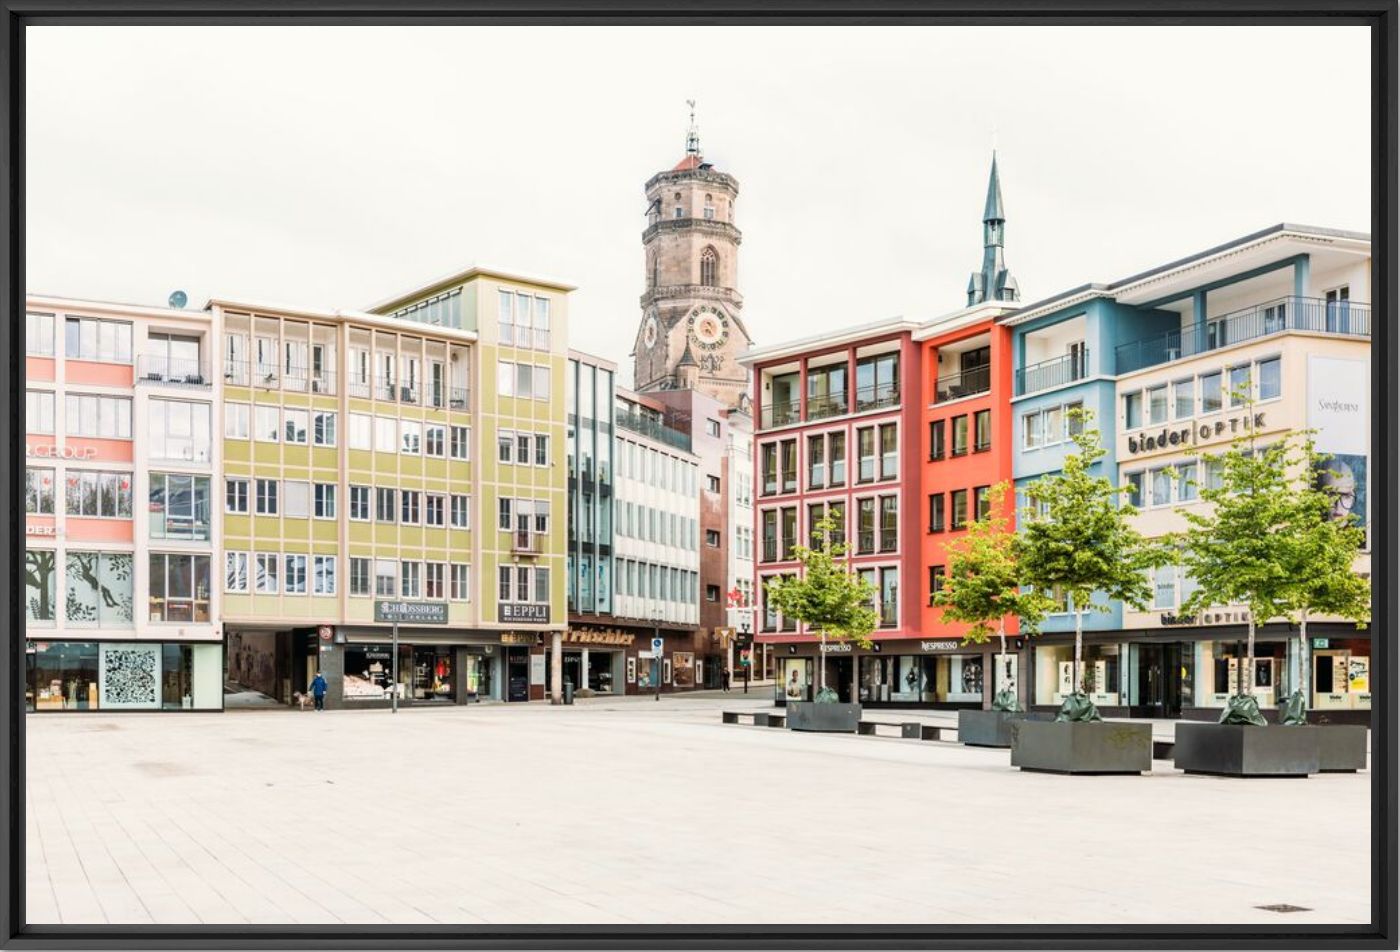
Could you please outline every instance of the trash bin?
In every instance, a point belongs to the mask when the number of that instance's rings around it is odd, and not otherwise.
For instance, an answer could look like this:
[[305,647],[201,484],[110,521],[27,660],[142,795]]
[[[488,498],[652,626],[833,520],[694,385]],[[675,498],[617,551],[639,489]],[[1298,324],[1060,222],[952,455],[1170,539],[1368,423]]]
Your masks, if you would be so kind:
[[572,705],[574,701],[574,683],[569,679],[565,679],[563,683],[563,703],[567,705]]

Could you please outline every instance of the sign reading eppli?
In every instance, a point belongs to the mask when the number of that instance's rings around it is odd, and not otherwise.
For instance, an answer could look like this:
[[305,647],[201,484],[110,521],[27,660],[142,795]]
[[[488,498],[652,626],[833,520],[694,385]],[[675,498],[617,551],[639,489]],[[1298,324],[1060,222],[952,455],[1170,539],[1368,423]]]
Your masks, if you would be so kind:
[[375,601],[375,621],[420,624],[447,624],[448,619],[447,603],[437,602]]

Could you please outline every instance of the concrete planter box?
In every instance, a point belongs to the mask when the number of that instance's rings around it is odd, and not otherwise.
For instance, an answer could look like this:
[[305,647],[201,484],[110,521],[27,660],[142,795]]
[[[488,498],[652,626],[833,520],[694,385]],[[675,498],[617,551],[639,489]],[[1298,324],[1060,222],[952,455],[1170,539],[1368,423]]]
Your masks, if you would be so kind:
[[1318,728],[1307,726],[1288,727],[1276,725],[1257,726],[1201,723],[1178,723],[1175,728],[1174,767],[1190,773],[1245,777],[1305,777],[1319,771],[1319,749]]
[[965,745],[998,748],[1011,748],[1011,725],[1018,721],[1050,721],[1053,715],[1044,713],[995,711],[989,710],[959,710],[958,715],[957,736],[959,742]]
[[1310,725],[1304,728],[1317,737],[1319,765],[1319,772],[1353,772],[1367,768],[1367,741],[1368,729],[1360,725]]
[[1011,746],[1011,765],[1025,770],[1072,774],[1137,774],[1151,770],[1152,749],[1151,725],[1110,722],[1065,722],[1020,720],[1010,722]]
[[861,708],[860,704],[840,703],[826,703],[789,701],[786,707],[788,729],[806,731],[856,733],[861,716]]

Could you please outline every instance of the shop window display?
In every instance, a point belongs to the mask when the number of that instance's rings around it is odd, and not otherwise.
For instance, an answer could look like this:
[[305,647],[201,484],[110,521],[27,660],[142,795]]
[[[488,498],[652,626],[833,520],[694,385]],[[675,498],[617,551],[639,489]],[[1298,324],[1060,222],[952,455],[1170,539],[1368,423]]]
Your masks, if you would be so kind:
[[466,689],[469,701],[487,697],[494,697],[493,688],[493,659],[489,656],[469,650],[465,658]]
[[99,646],[95,643],[53,643],[35,642],[27,655],[29,676],[27,696],[28,710],[43,711],[61,710],[65,711],[98,709]]
[[694,654],[690,652],[674,652],[672,656],[673,662],[673,683],[676,688],[691,688],[695,686],[695,663]]
[[453,681],[453,651],[452,647],[428,646],[416,646],[411,649],[412,661],[411,698],[421,701],[453,701],[455,697]]
[[[1200,661],[1197,667],[1200,704],[1207,707],[1224,707],[1232,694],[1236,693],[1240,685],[1241,670],[1246,661],[1246,646],[1243,641],[1219,642],[1201,642],[1200,649]],[[1257,642],[1255,646],[1254,670],[1247,686],[1262,708],[1275,708],[1278,698],[1288,693],[1284,681],[1287,675],[1287,644],[1283,642]]]
[[[1037,646],[1036,654],[1034,703],[1042,705],[1059,705],[1073,690],[1073,671],[1074,645]],[[1082,665],[1082,677],[1091,699],[1096,705],[1118,706],[1121,702],[1120,685],[1120,645],[1087,644],[1083,646]]]
[[813,688],[812,683],[813,663],[811,658],[784,658],[782,665],[782,677],[779,688],[784,698],[790,701],[813,701]]
[[378,645],[352,645],[345,649],[344,660],[343,697],[348,702],[367,700],[381,700],[388,697],[392,678],[392,655],[390,646]]
[[1311,649],[1312,691],[1311,707],[1320,710],[1369,710],[1371,706],[1370,673],[1370,642],[1365,639],[1335,639],[1328,639],[1326,648]]

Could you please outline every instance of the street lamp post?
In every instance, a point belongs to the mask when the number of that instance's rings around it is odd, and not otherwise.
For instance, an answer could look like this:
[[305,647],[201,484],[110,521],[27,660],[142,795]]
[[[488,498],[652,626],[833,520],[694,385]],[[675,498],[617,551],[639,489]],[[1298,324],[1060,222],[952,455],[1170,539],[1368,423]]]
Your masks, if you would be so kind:
[[[752,649],[750,639],[750,620],[745,617],[740,620],[742,637],[740,645],[741,649],[741,662],[748,662],[743,664],[744,672],[744,694],[749,694],[750,674],[752,663]],[[749,653],[746,660],[742,654],[745,650]]]

